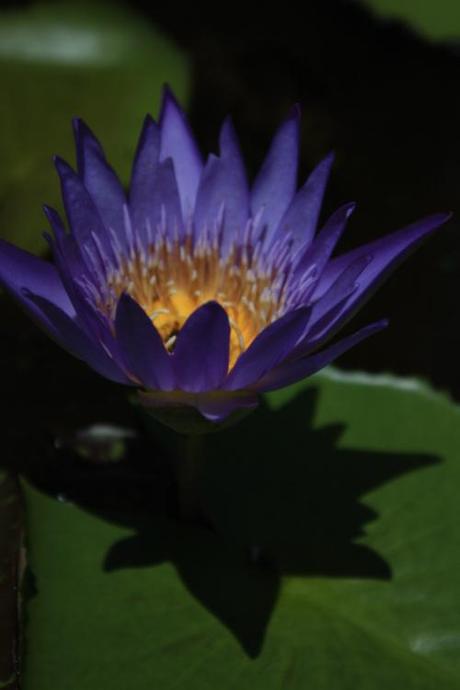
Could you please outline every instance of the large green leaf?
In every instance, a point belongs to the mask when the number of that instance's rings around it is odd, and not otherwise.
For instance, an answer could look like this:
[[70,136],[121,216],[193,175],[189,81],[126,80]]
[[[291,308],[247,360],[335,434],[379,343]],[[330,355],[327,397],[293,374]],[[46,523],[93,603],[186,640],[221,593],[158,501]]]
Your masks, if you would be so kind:
[[[365,689],[444,690],[460,686],[460,538],[458,488],[460,481],[460,416],[458,407],[418,382],[328,371],[306,382],[269,396],[266,405],[236,427],[208,439],[203,495],[203,506],[215,529],[181,524],[164,509],[167,491],[159,486],[159,446],[151,444],[151,472],[136,459],[130,465],[88,466],[62,456],[55,461],[51,479],[27,485],[29,563],[36,590],[26,609],[26,653],[23,684],[24,690],[171,689]],[[60,502],[49,494],[63,491]],[[48,485],[48,495],[35,487]]]
[[48,3],[21,10],[0,13],[0,85],[2,95],[0,105],[0,236],[39,253],[46,247],[41,235],[46,226],[41,209],[43,202],[60,207],[59,188],[51,157],[57,154],[74,161],[71,117],[81,116],[90,124],[105,146],[110,160],[126,182],[138,134],[145,114],[150,111],[156,116],[162,84],[169,82],[181,100],[185,100],[188,88],[188,69],[184,56],[145,20],[115,4],[83,3]]

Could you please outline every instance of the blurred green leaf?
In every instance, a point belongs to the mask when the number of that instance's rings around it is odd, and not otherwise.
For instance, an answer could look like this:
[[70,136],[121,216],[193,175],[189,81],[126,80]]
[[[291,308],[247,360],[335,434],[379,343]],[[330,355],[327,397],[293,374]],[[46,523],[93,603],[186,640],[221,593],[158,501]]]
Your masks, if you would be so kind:
[[[235,428],[209,437],[203,495],[205,510],[216,529],[181,524],[160,510],[152,488],[144,481],[147,512],[137,500],[131,512],[102,509],[111,491],[112,464],[99,485],[99,501],[78,500],[78,491],[64,504],[27,485],[29,561],[38,593],[28,603],[23,687],[27,690],[171,689],[273,690],[281,688],[325,690],[446,690],[460,687],[460,577],[459,481],[460,409],[415,381],[327,371],[303,383],[268,396],[268,403]],[[117,485],[121,497],[129,494],[129,479]],[[97,485],[88,475],[83,485]]]
[[42,213],[43,202],[61,208],[59,187],[51,157],[57,153],[72,162],[74,158],[71,117],[82,116],[100,138],[111,162],[126,183],[143,116],[149,111],[156,116],[162,84],[166,82],[172,86],[180,100],[184,101],[188,91],[189,73],[185,58],[170,41],[159,34],[147,21],[116,4],[50,3],[31,7],[21,11],[3,11],[0,15],[0,84],[2,95],[0,106],[0,155],[2,163],[0,174],[0,236],[38,253],[46,249],[41,233],[47,226]]
[[418,0],[364,0],[365,4],[369,5],[382,17],[401,20],[429,38],[437,40],[458,39],[460,35],[460,5],[457,0]]

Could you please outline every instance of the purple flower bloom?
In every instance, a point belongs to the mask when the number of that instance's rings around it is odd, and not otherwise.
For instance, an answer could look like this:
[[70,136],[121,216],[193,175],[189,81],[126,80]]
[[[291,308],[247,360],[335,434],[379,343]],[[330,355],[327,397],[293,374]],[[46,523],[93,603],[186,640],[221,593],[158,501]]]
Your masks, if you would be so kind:
[[139,388],[144,404],[160,407],[193,406],[208,420],[220,421],[239,409],[255,407],[259,393],[283,387],[318,371],[355,344],[386,326],[386,321],[376,322],[327,347],[323,347],[356,311],[379,281],[423,238],[447,220],[448,214],[434,214],[404,229],[338,257],[331,257],[355,205],[345,204],[329,218],[318,234],[316,228],[333,156],[329,155],[317,166],[303,186],[296,191],[299,129],[299,110],[295,108],[277,132],[256,180],[250,188],[234,131],[228,119],[220,132],[220,156],[210,155],[204,164],[184,115],[171,93],[166,89],[158,125],[147,116],[139,139],[128,196],[106,160],[100,144],[81,120],[74,121],[78,172],[56,157],[70,233],[52,208],[44,208],[54,234],[47,238],[53,250],[55,266],[2,241],[0,245],[0,281],[54,340],[108,379]]

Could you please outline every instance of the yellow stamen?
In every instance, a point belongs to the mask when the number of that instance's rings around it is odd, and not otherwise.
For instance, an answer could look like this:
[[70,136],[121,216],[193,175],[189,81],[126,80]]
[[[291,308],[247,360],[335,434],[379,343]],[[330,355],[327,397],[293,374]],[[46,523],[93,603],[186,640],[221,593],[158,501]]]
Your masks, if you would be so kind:
[[276,276],[275,270],[258,272],[257,265],[248,260],[246,250],[239,255],[237,247],[230,251],[226,259],[221,258],[218,247],[207,247],[205,251],[195,250],[190,237],[183,242],[157,242],[144,254],[134,253],[130,259],[122,262],[119,271],[109,278],[108,286],[113,297],[108,304],[98,305],[107,313],[112,316],[118,298],[125,290],[141,305],[158,330],[168,351],[173,350],[177,335],[187,318],[201,305],[212,300],[217,301],[227,312],[231,329],[230,350],[230,366],[231,368],[241,353],[248,348],[259,332],[278,316],[283,303],[283,295],[274,297],[270,288]]

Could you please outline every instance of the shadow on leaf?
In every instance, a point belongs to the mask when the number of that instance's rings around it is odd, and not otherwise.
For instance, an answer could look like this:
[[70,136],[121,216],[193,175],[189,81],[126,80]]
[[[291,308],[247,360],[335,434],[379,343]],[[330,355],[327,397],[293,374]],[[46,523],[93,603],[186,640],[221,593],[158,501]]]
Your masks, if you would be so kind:
[[427,455],[386,453],[338,448],[338,442],[344,430],[340,423],[313,430],[312,423],[318,392],[312,387],[275,412],[265,405],[236,427],[207,438],[201,500],[208,524],[186,524],[177,518],[177,502],[170,460],[159,428],[154,427],[153,443],[140,438],[128,444],[126,456],[121,462],[92,465],[70,454],[68,461],[48,445],[48,463],[35,463],[28,471],[29,478],[43,490],[70,500],[105,519],[132,529],[133,535],[114,543],[104,557],[103,568],[108,573],[121,568],[150,567],[166,562],[173,563],[187,590],[233,633],[249,656],[254,658],[260,653],[268,623],[277,601],[282,575],[391,579],[391,567],[373,548],[355,541],[365,535],[365,525],[378,517],[376,512],[360,501],[366,493],[408,472],[439,462],[438,458]]

